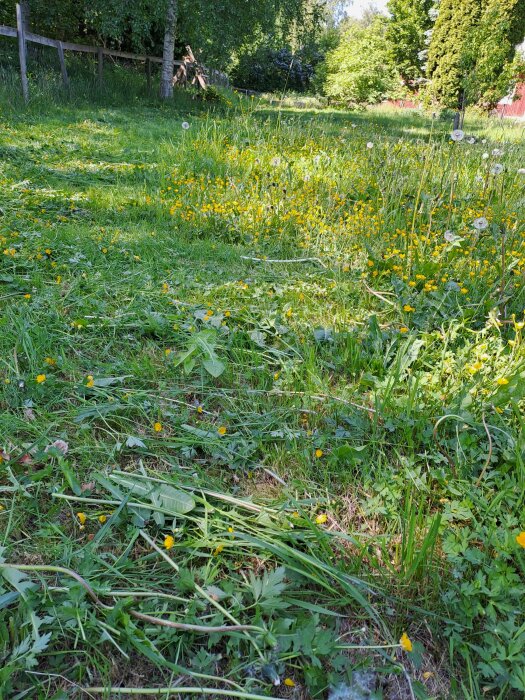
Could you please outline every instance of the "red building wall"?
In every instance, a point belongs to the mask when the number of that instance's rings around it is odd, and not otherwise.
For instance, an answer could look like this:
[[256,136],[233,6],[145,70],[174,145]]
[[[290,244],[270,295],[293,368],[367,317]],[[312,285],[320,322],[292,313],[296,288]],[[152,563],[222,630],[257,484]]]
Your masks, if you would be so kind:
[[497,112],[502,116],[519,118],[520,117],[525,117],[525,83],[521,83],[516,88],[516,93],[520,96],[508,105],[505,100],[497,104]]

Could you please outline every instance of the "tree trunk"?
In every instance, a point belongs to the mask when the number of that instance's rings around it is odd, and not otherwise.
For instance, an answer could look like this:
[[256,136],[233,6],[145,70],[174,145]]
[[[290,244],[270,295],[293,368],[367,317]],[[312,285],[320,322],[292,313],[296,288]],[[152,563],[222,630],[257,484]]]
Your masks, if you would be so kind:
[[173,71],[174,49],[178,0],[168,0],[165,31],[163,49],[163,57],[161,73],[160,92],[160,96],[165,99],[173,96]]

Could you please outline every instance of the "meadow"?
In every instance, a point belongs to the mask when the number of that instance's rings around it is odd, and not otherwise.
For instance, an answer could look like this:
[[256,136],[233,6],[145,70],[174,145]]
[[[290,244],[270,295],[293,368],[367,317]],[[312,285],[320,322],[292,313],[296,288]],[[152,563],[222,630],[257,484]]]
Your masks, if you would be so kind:
[[168,106],[144,97],[124,101],[36,100],[27,108],[0,103],[0,698],[140,697],[319,698],[521,698],[525,692],[524,348],[525,192],[523,126],[467,115],[463,138],[452,140],[449,118],[380,109],[361,112],[284,107],[224,92],[208,103],[180,95]]

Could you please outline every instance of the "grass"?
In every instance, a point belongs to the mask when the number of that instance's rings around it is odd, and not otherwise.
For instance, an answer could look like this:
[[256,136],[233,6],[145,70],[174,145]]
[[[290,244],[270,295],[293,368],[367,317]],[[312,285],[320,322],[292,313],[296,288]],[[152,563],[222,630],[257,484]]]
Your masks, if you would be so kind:
[[[168,106],[144,96],[117,105],[109,92],[92,104],[79,97],[50,100],[42,83],[29,107],[21,108],[6,80],[0,136],[1,445],[0,486],[0,696],[12,698],[159,696],[386,698],[519,698],[525,692],[523,606],[524,552],[517,539],[523,523],[525,354],[523,348],[525,193],[522,128],[469,116],[467,129],[477,142],[450,142],[448,124],[424,115],[378,110],[365,113],[283,108],[225,94],[209,105],[182,96]],[[410,652],[398,643],[404,631],[413,643]],[[488,219],[488,228],[474,229],[478,217]]]

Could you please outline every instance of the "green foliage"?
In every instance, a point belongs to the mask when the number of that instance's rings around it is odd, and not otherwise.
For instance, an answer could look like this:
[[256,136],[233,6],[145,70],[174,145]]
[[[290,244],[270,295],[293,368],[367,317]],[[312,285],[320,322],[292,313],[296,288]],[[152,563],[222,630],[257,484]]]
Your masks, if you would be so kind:
[[521,0],[468,0],[458,3],[453,0],[442,0],[439,6],[439,13],[432,36],[429,52],[428,72],[431,79],[430,93],[441,105],[456,108],[463,93],[469,103],[479,102],[486,108],[492,108],[499,99],[510,91],[523,71],[523,61],[515,56],[515,47],[525,36],[525,6]]
[[[411,697],[454,698],[522,697],[523,538],[524,432],[525,371],[523,145],[519,126],[467,119],[474,141],[451,142],[447,126],[420,113],[294,109],[224,92],[220,109],[179,94],[167,105],[139,93],[136,73],[126,70],[128,93],[121,72],[109,66],[105,90],[86,93],[71,64],[72,88],[61,100],[55,89],[56,65],[32,78],[33,101],[21,107],[17,75],[0,82],[0,297],[0,530],[5,548],[0,565],[0,682],[4,696],[50,698],[92,687],[92,696],[116,695],[112,686],[170,687],[180,679],[197,694],[216,688],[243,697]],[[398,643],[406,630],[414,649],[404,653]],[[479,215],[490,222],[482,231],[472,226]]]
[[518,79],[525,71],[525,60],[516,54],[515,46],[525,38],[525,4],[520,0],[488,0],[485,5],[481,19],[470,43],[474,68],[468,82],[467,88],[471,102],[480,102],[487,108],[492,108],[501,97],[511,92]]
[[353,104],[360,105],[377,103],[394,92],[398,81],[395,70],[389,60],[386,44],[386,22],[382,17],[376,17],[368,26],[356,21],[349,22],[342,31],[339,44],[335,49],[327,54],[325,92],[328,96]]
[[428,57],[428,74],[431,79],[430,93],[435,100],[446,107],[455,108],[459,106],[461,91],[465,86],[466,77],[473,70],[474,64],[470,50],[471,43],[475,35],[475,29],[479,22],[482,10],[482,0],[463,0],[459,3],[455,0],[441,0],[439,7],[439,13],[433,30]]
[[408,83],[422,77],[424,73],[422,66],[424,62],[420,55],[426,48],[425,41],[426,37],[425,33],[431,26],[429,12],[433,5],[432,0],[389,0],[388,9],[390,16],[387,26],[386,38],[388,42],[391,61],[404,81]]

